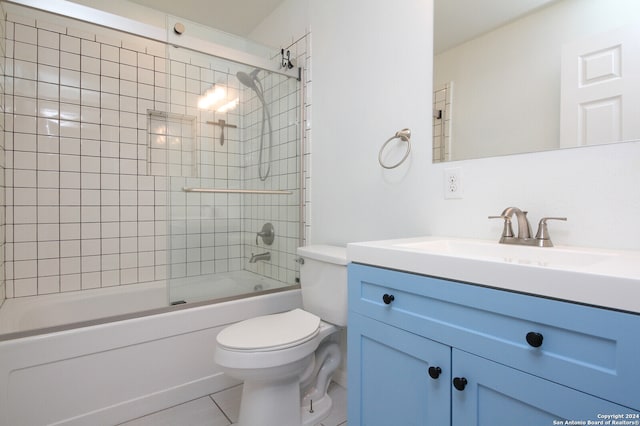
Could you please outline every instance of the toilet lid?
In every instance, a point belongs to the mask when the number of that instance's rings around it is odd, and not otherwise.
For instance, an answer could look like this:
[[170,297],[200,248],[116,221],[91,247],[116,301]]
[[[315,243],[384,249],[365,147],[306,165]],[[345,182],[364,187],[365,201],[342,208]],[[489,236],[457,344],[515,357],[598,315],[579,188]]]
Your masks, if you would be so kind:
[[218,334],[217,343],[231,350],[261,350],[259,351],[282,349],[300,344],[314,337],[319,331],[320,317],[300,309],[295,309],[284,313],[261,316],[242,321],[227,327]]

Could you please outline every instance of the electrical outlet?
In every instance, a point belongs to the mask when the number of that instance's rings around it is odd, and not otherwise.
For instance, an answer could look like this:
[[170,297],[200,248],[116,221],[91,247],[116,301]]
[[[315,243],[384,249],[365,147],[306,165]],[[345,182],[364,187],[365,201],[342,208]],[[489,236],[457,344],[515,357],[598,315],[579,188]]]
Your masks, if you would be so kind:
[[462,173],[460,168],[449,168],[444,170],[444,199],[461,199],[463,194],[462,179]]

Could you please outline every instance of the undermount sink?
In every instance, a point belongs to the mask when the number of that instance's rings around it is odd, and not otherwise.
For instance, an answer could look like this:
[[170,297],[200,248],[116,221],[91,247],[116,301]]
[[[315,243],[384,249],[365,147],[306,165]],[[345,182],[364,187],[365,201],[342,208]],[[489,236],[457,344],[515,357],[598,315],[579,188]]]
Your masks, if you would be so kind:
[[437,239],[410,243],[394,244],[398,248],[417,251],[437,255],[442,255],[528,265],[551,267],[576,267],[592,265],[611,258],[614,254],[556,247],[545,248],[530,246],[504,245],[496,242],[452,239]]

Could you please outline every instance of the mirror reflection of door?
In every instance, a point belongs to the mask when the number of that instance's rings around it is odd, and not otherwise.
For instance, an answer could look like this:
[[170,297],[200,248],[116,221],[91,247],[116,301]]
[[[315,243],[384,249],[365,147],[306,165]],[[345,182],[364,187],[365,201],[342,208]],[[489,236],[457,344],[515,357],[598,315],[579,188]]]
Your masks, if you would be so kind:
[[640,121],[637,116],[640,111],[640,33],[637,26],[630,26],[573,42],[564,46],[562,54],[560,142],[562,147],[583,146],[629,140],[640,138]]

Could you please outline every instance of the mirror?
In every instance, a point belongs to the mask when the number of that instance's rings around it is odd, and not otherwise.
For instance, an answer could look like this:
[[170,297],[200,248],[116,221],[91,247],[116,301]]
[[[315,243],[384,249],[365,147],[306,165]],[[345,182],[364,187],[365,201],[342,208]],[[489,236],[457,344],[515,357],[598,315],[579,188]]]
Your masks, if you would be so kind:
[[640,87],[640,48],[634,40],[640,39],[640,1],[632,0],[435,0],[434,69],[433,162],[479,158],[640,139],[640,120],[629,115],[640,110]]

